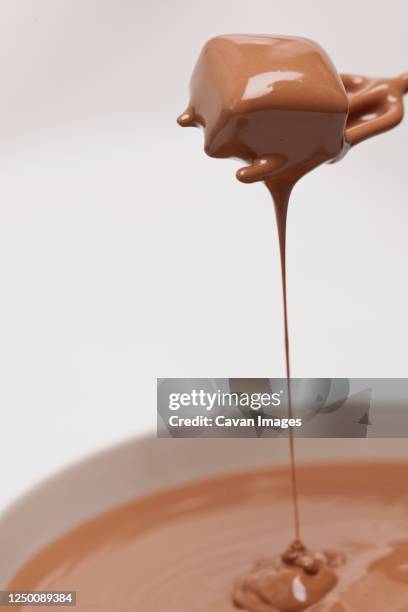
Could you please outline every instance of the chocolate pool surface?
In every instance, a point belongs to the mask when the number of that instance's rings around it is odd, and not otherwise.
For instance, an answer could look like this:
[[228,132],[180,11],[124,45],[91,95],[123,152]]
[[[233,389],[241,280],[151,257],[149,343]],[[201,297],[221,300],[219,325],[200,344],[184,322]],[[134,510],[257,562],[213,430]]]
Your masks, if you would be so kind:
[[[288,469],[279,468],[240,473],[171,490],[126,505],[86,523],[47,547],[28,563],[7,587],[13,590],[77,590],[77,611],[119,612],[233,612],[232,594],[239,577],[249,575],[255,559],[260,566],[285,549],[293,534],[292,518],[290,514],[291,488]],[[372,612],[404,612],[408,610],[408,495],[407,486],[408,465],[400,463],[350,463],[298,467],[302,508],[302,535],[306,545],[347,560],[336,569],[337,582],[324,599],[306,608],[315,612],[354,612],[365,610]],[[302,579],[293,585],[292,604],[280,610],[304,610]],[[261,611],[279,610],[263,601]],[[8,608],[28,612],[31,608]]]

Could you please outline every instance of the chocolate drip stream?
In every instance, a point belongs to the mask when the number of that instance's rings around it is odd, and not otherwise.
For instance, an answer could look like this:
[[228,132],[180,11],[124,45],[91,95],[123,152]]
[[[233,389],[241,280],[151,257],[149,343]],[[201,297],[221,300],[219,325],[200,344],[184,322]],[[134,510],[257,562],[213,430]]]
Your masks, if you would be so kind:
[[[289,183],[276,183],[272,181],[267,185],[272,196],[274,204],[277,223],[280,254],[281,272],[283,303],[284,325],[285,361],[287,382],[288,404],[288,418],[293,419],[293,412],[291,388],[290,349],[288,315],[287,280],[286,255],[287,216],[290,196],[293,186]],[[296,466],[295,445],[293,427],[289,427],[289,441],[290,463],[294,528],[294,534],[295,540],[300,540],[300,529],[299,506]]]

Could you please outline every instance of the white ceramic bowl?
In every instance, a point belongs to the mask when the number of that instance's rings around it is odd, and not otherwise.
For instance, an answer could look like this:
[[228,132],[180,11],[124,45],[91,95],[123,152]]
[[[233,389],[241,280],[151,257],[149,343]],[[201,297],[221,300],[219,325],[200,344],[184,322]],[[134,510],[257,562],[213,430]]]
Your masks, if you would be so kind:
[[[288,445],[285,439],[160,439],[146,437],[133,440],[102,452],[64,470],[34,488],[11,505],[0,517],[0,548],[3,552],[0,558],[0,589],[4,587],[22,565],[45,545],[88,518],[134,498],[194,479],[262,465],[277,465],[288,461]],[[408,461],[408,444],[406,439],[300,439],[296,441],[298,462],[322,462],[377,459],[386,460],[399,459]]]

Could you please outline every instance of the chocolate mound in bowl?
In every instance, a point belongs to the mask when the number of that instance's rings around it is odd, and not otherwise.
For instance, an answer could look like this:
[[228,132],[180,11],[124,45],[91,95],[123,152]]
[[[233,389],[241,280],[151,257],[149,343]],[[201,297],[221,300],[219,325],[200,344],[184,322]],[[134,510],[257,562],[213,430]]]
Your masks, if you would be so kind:
[[330,551],[314,552],[306,548],[300,540],[294,540],[285,552],[279,557],[266,558],[258,560],[250,573],[237,582],[233,592],[233,600],[236,607],[254,612],[263,612],[267,610],[282,610],[293,612],[306,609],[318,602],[333,589],[337,582],[336,568],[340,567],[345,561],[344,555],[338,552]]
[[[292,522],[289,510],[292,495],[288,468],[261,469],[194,483],[138,500],[96,517],[52,543],[29,561],[6,588],[14,590],[77,590],[77,612],[164,612],[233,612],[241,602],[241,609],[257,610],[236,597],[240,576],[250,582],[241,583],[247,594],[252,590],[263,604],[262,612],[275,612],[276,607],[267,601],[271,590],[268,573],[286,568],[291,578],[284,581],[278,612],[304,608],[303,597],[313,595],[315,583],[327,594],[321,600],[311,599],[308,609],[314,612],[385,612],[407,611],[408,569],[408,494],[406,486],[408,463],[354,463],[298,466],[303,529],[314,550],[287,550],[286,546],[292,535]],[[307,558],[317,562],[321,574],[315,573]],[[9,610],[29,612],[33,608],[21,606]],[[38,612],[50,609],[38,606]],[[275,551],[283,551],[283,559]]]

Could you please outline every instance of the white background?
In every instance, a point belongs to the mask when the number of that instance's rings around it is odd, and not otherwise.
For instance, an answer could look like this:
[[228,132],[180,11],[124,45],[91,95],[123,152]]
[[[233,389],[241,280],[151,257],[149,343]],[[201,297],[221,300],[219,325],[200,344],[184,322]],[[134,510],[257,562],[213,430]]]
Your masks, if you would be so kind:
[[[218,33],[245,32],[305,35],[325,46],[339,70],[386,76],[408,71],[407,11],[405,1],[328,1],[221,0],[204,2],[141,0],[3,0],[0,6],[0,315],[1,505],[57,468],[103,447],[155,427],[155,377],[178,376],[283,376],[282,324],[277,241],[272,205],[262,185],[243,186],[234,179],[237,162],[206,159],[199,130],[180,130],[174,120],[187,104],[190,72],[204,40]],[[338,165],[323,167],[304,179],[294,192],[289,218],[288,253],[289,302],[293,376],[407,376],[407,255],[408,123],[359,147]]]

